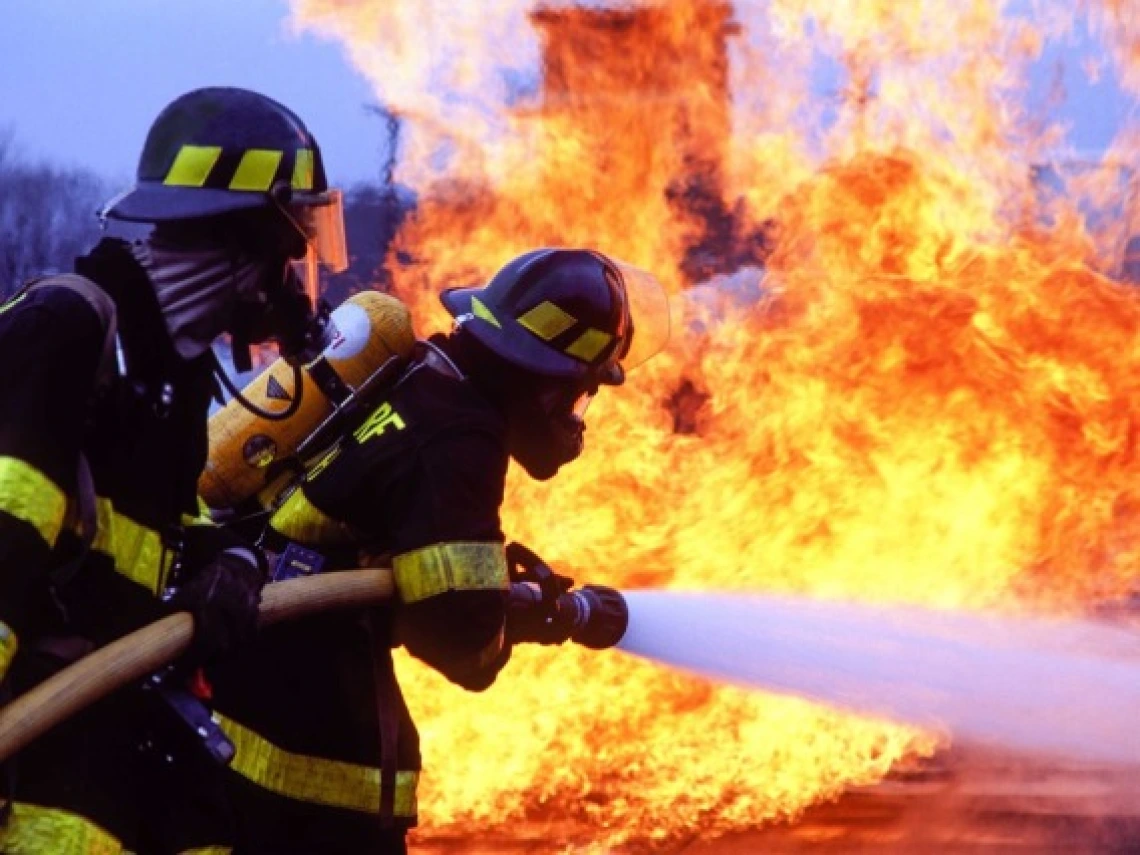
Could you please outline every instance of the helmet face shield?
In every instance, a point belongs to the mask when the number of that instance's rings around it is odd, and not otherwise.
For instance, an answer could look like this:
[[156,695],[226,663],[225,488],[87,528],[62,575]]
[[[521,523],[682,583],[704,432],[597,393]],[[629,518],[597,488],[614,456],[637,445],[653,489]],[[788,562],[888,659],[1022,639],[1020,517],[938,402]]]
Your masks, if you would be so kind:
[[649,272],[622,261],[607,258],[621,274],[631,331],[632,337],[625,352],[615,354],[616,360],[625,371],[636,368],[665,348],[670,334],[670,314],[668,297],[660,281]]
[[297,194],[285,210],[290,219],[304,236],[310,253],[331,272],[338,273],[348,268],[348,261],[342,192],[338,189],[331,189],[322,192]]

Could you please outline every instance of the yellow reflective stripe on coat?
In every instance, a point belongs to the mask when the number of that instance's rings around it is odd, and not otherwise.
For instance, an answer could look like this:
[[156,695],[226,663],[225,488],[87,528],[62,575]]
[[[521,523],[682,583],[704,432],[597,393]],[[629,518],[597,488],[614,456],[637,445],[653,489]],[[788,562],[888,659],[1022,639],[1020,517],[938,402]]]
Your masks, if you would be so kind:
[[509,590],[509,578],[503,542],[451,542],[436,544],[393,557],[393,573],[397,592],[404,603],[412,603],[450,591],[461,590]]
[[173,560],[173,554],[165,548],[160,533],[138,523],[115,510],[110,499],[97,498],[96,503],[97,530],[91,548],[112,558],[117,572],[158,595],[164,586],[166,577]]
[[0,620],[0,682],[2,682],[7,671],[18,650],[18,639],[14,631],[4,622]]
[[230,855],[233,851],[232,847],[228,846],[207,846],[205,847],[198,847],[186,850],[181,850],[177,855]]
[[[380,803],[380,772],[378,768],[290,752],[278,747],[243,725],[218,713],[215,717],[237,751],[229,767],[243,777],[263,788],[284,796],[302,801],[373,813],[378,812]],[[413,771],[397,771],[394,810],[396,816],[412,818],[418,813],[416,792],[419,774]]]
[[330,517],[313,505],[304,494],[303,489],[296,489],[273,515],[270,520],[271,527],[278,533],[287,538],[306,544],[328,546],[338,546],[355,544],[360,540],[351,527]]
[[49,547],[54,547],[65,517],[67,498],[65,492],[42,472],[19,458],[0,456],[0,510],[33,526],[39,533]]
[[119,840],[94,823],[79,815],[64,810],[17,802],[12,805],[12,813],[7,823],[0,827],[0,850],[7,855],[101,855],[122,855],[125,851]]

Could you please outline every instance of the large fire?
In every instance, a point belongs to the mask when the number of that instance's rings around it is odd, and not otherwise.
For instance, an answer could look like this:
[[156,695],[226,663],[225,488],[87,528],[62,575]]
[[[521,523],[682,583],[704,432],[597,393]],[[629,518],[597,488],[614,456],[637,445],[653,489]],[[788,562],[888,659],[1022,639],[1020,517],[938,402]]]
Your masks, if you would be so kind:
[[[674,294],[675,324],[670,348],[592,406],[586,456],[546,486],[511,473],[504,529],[580,579],[618,586],[773,591],[951,607],[1077,611],[1129,591],[1139,577],[1140,294],[1111,279],[1134,212],[1120,205],[1120,171],[1091,170],[1072,179],[1079,191],[1043,197],[1040,164],[1062,134],[1026,96],[1024,69],[1073,24],[1071,5],[996,0],[688,2],[588,5],[360,0],[294,0],[298,23],[340,38],[385,103],[410,120],[400,176],[421,195],[389,266],[399,291],[417,309],[421,334],[446,323],[433,296],[444,286],[481,282],[507,258],[536,245],[591,245],[656,272]],[[715,687],[607,651],[520,649],[492,691],[468,696],[408,660],[400,668],[425,745],[424,836],[511,837],[522,818],[567,845],[650,846],[786,818],[857,783],[877,780],[902,758],[931,751],[939,738],[788,699]],[[1093,30],[1106,35],[1122,81],[1140,75],[1135,24],[1125,2],[1084,3]],[[1073,202],[1076,195],[1109,210],[1094,229]]]

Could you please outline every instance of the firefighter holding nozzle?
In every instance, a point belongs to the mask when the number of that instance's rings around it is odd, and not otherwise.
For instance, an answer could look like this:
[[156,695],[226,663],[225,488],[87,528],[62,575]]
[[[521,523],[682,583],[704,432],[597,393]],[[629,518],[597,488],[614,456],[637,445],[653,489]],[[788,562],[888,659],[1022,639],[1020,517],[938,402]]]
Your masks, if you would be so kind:
[[499,514],[510,458],[537,480],[549,479],[583,452],[586,408],[602,387],[622,385],[626,373],[663,347],[668,331],[668,304],[663,288],[650,274],[589,249],[537,249],[509,261],[484,287],[447,290],[441,300],[456,320],[452,332],[420,341],[397,379],[359,411],[313,461],[297,485],[273,502],[261,534],[275,578],[360,566],[362,554],[392,566],[398,602],[391,608],[332,613],[264,629],[255,644],[209,671],[215,717],[235,747],[233,762],[221,770],[237,829],[233,844],[235,853],[316,853],[405,852],[405,831],[416,823],[420,754],[416,730],[392,672],[391,648],[400,645],[466,690],[489,688],[517,643],[557,644],[571,640],[599,649],[617,644],[628,618],[621,595],[611,589],[591,584],[577,590],[519,543],[506,545]]

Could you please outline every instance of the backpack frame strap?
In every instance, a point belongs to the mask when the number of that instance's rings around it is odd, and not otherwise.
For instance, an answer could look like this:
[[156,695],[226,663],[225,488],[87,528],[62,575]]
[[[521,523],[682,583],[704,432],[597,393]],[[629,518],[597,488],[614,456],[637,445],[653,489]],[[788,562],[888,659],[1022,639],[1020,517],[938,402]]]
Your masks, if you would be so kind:
[[83,298],[96,314],[104,334],[103,344],[96,375],[96,388],[101,389],[111,386],[118,374],[115,356],[117,337],[117,311],[113,299],[93,281],[77,274],[62,274],[30,280],[17,296],[41,289],[55,287],[64,288]]

